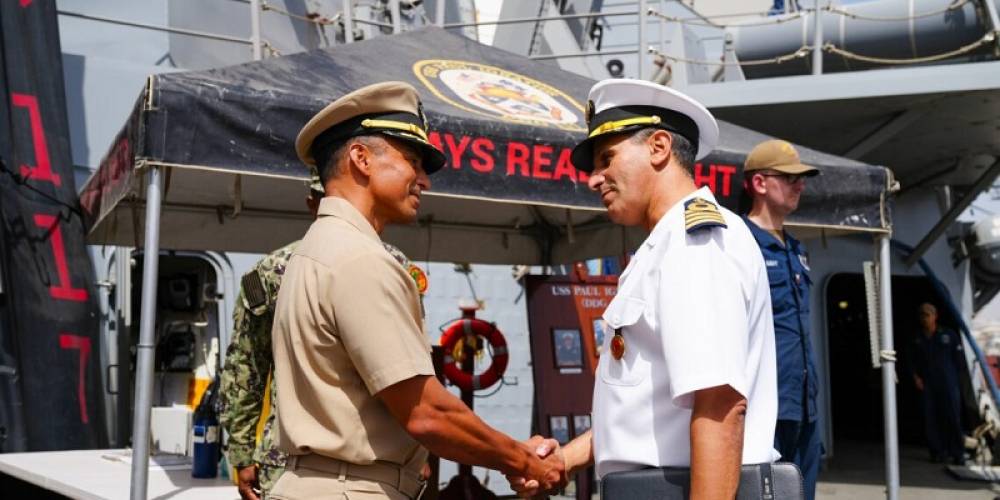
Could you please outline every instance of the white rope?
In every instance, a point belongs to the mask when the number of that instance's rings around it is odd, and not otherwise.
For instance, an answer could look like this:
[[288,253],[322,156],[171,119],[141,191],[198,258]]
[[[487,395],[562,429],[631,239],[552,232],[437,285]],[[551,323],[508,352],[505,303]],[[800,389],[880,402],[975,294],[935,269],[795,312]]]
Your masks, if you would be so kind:
[[744,27],[774,25],[780,24],[797,20],[805,15],[806,10],[800,11],[788,17],[774,17],[768,20],[764,21],[750,23],[722,24],[716,23],[710,20],[704,21],[692,18],[682,18],[668,15],[650,8],[646,13],[651,16],[661,18],[668,21],[692,25],[713,27],[723,29],[731,27]]
[[[658,17],[668,21],[692,25],[713,27],[723,29],[734,27],[748,27],[774,25],[795,21],[805,16],[811,12],[815,12],[815,8],[802,9],[788,16],[771,16],[772,18],[764,21],[743,23],[723,24],[713,22],[708,17],[706,21],[693,18],[684,18],[668,15],[651,8],[647,13],[651,16]],[[831,13],[860,20],[894,22],[915,20],[935,16],[965,7],[971,0],[955,0],[945,8],[913,15],[896,17],[888,16],[870,16],[856,13],[833,5],[829,5],[820,9]]]
[[992,31],[987,33],[979,40],[948,52],[922,57],[904,59],[884,58],[869,56],[858,54],[842,49],[831,43],[825,44],[822,50],[851,59],[877,64],[896,65],[916,64],[939,61],[968,53],[992,42],[997,39],[997,32]]
[[664,53],[652,47],[649,49],[649,53],[659,55],[670,60],[687,63],[701,65],[714,66],[718,65],[723,66],[749,66],[773,64],[780,64],[792,60],[807,57],[812,51],[812,46],[803,46],[794,52],[767,59],[752,60],[732,62],[699,60],[679,57]]
[[874,21],[884,21],[889,22],[908,21],[936,16],[950,11],[959,9],[965,6],[971,0],[955,0],[948,6],[942,9],[908,16],[895,17],[887,16],[869,16],[858,14],[836,6],[830,5],[823,9],[832,13],[855,19]]
[[[944,53],[921,57],[904,59],[883,58],[858,54],[838,47],[832,43],[828,43],[823,46],[823,50],[850,59],[877,64],[896,65],[916,64],[939,61],[968,53],[993,42],[997,39],[997,32],[987,32],[981,39],[954,50]],[[731,62],[690,59],[671,55],[650,47],[648,52],[675,61],[699,65],[712,66],[750,66],[774,64],[779,64],[793,60],[803,58],[811,54],[813,46],[803,45],[794,52],[766,59]]]

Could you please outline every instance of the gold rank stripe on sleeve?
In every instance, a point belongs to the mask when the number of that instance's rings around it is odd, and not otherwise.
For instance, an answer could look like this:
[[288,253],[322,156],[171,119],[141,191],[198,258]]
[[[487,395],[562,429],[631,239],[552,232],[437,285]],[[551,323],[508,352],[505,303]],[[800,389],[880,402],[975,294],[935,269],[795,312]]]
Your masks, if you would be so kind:
[[701,198],[693,198],[685,203],[685,230],[690,233],[703,228],[710,227],[727,227],[723,217],[717,206],[710,202]]

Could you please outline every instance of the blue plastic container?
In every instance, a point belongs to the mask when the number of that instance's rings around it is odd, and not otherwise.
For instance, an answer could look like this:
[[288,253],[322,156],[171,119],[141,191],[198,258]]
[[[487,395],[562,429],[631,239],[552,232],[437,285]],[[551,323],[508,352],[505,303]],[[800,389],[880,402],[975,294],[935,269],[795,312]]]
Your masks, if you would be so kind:
[[192,477],[197,478],[215,478],[217,474],[217,468],[220,458],[220,446],[219,425],[215,416],[195,418],[192,431],[193,454]]

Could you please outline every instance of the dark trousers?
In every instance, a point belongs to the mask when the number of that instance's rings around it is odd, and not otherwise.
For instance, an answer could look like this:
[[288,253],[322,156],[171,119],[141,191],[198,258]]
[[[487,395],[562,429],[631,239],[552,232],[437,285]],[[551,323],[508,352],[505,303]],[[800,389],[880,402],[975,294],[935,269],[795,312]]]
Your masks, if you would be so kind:
[[954,461],[961,461],[963,457],[964,445],[964,438],[961,428],[960,405],[960,396],[956,388],[933,388],[928,384],[922,394],[922,398],[925,426],[925,431],[932,458],[942,459],[946,457]]
[[819,466],[823,451],[817,421],[809,422],[790,420],[777,420],[775,436],[775,448],[781,455],[781,461],[795,463],[800,469],[803,476],[805,500],[814,500]]

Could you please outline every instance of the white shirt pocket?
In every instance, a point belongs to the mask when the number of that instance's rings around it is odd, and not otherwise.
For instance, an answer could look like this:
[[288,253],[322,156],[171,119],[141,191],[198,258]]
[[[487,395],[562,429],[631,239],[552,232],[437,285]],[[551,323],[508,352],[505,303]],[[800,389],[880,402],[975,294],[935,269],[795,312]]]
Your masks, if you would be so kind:
[[[609,328],[609,333],[606,337],[599,365],[599,370],[602,381],[610,385],[623,386],[637,386],[648,378],[650,371],[650,364],[648,359],[643,356],[637,338],[643,325],[639,324],[647,305],[642,299],[631,297],[616,297],[605,311],[603,317]],[[611,353],[610,344],[616,331],[620,331],[625,341],[624,353],[621,359],[615,359]]]

